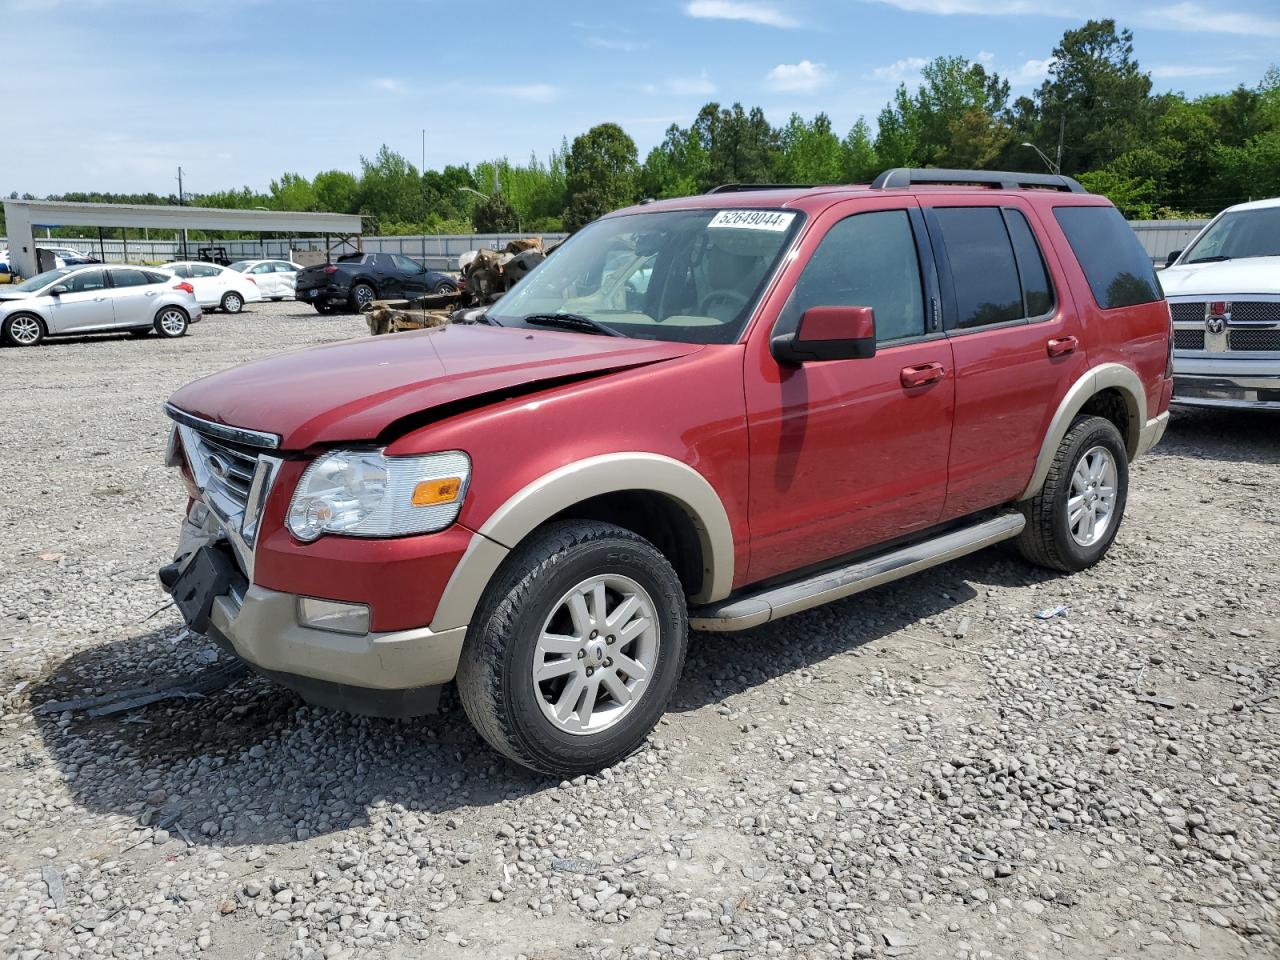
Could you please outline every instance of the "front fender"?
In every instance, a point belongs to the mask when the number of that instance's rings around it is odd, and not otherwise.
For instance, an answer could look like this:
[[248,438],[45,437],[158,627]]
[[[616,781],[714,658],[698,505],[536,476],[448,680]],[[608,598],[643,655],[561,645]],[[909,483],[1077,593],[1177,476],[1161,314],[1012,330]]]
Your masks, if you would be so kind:
[[670,457],[646,452],[619,452],[588,458],[561,467],[531,482],[505,501],[480,527],[448,581],[430,628],[435,631],[468,625],[486,586],[508,553],[541,524],[578,503],[603,494],[635,490],[663,494],[679,504],[689,516],[700,539],[704,564],[702,588],[690,599],[692,603],[705,603],[724,598],[731,592],[734,569],[734,542],[726,509],[711,484],[693,468]]

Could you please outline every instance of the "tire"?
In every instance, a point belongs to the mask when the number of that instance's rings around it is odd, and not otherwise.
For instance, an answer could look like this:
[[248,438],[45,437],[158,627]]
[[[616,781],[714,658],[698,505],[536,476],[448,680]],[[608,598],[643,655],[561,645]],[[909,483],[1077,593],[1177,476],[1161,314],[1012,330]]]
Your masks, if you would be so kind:
[[187,332],[189,325],[189,315],[180,307],[171,305],[161,308],[156,314],[153,324],[154,331],[162,338],[173,339],[184,336]]
[[220,306],[223,311],[232,314],[238,314],[243,310],[244,304],[244,299],[240,294],[234,291],[228,291],[221,300]]
[[1100,416],[1077,416],[1058,447],[1040,494],[1019,505],[1028,522],[1014,544],[1025,559],[1037,565],[1065,572],[1081,571],[1101,560],[1116,537],[1127,504],[1128,459],[1124,441],[1115,425]]
[[0,342],[19,347],[29,347],[39,345],[47,335],[47,331],[43,321],[37,316],[30,314],[15,314],[6,319],[0,331]]
[[[500,753],[534,771],[565,777],[597,771],[622,759],[643,742],[663,714],[679,680],[687,645],[688,625],[685,599],[679,580],[667,559],[647,540],[619,526],[593,521],[555,521],[534,533],[509,556],[488,586],[467,634],[457,675],[457,691],[466,713],[481,736]],[[595,600],[602,592],[606,617],[616,616],[628,605],[624,618],[591,634]],[[572,597],[584,589],[589,597],[572,613]],[[535,663],[549,671],[544,681],[534,683]],[[597,691],[588,717],[586,693]],[[648,668],[641,674],[627,669],[637,664]],[[622,702],[612,691],[619,688],[628,699]],[[554,720],[558,708],[565,720]]]
[[349,295],[349,306],[351,312],[360,313],[363,306],[377,298],[376,290],[369,283],[359,282],[352,286]]
[[438,284],[431,292],[436,295],[452,294],[457,293],[459,289],[456,284],[446,281]]

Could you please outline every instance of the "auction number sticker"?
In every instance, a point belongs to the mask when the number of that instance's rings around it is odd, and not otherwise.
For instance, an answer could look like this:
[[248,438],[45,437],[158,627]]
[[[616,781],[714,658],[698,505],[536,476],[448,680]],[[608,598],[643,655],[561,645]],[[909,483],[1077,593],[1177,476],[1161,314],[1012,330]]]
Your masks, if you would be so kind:
[[722,210],[708,223],[708,228],[726,228],[745,229],[781,232],[787,230],[796,215],[794,212],[784,212],[769,210],[749,210]]

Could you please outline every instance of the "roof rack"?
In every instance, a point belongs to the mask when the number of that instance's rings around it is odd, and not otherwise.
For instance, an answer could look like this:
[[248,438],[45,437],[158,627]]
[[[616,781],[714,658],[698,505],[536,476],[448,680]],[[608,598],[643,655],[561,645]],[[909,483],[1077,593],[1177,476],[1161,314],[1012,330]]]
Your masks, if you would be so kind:
[[778,183],[729,183],[716,186],[707,191],[707,194],[711,194],[767,190],[790,189],[805,189],[814,187],[814,184]]
[[1049,189],[1077,193],[1086,193],[1085,188],[1073,178],[1057,174],[924,168],[892,168],[881,173],[871,184],[872,189],[899,189],[928,184],[975,186],[986,186],[1009,190],[1032,189]]

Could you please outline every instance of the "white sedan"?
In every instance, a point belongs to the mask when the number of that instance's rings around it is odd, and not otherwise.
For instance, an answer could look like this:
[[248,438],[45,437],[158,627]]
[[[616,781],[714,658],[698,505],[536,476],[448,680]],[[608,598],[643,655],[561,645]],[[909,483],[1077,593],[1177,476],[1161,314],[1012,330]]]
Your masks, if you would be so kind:
[[229,313],[239,313],[246,303],[261,302],[265,297],[255,279],[230,268],[201,261],[184,261],[167,264],[162,268],[191,283],[195,291],[196,298],[202,307],[211,308],[217,307]]
[[295,298],[297,273],[304,268],[300,265],[286,260],[241,260],[230,264],[229,268],[252,278],[257,284],[264,298],[275,300]]

